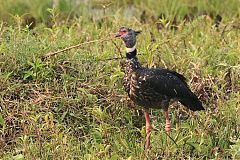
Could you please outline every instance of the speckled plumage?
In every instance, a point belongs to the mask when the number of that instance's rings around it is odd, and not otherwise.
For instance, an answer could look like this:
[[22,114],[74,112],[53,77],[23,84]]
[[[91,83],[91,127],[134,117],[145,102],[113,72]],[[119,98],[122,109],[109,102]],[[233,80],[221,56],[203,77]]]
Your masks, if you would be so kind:
[[194,93],[190,89],[185,81],[185,77],[177,72],[166,69],[160,68],[145,68],[141,66],[137,58],[136,41],[136,36],[141,32],[125,27],[121,27],[119,31],[116,33],[116,37],[120,37],[124,42],[127,50],[126,56],[127,60],[125,68],[125,75],[123,79],[123,83],[125,90],[132,101],[139,106],[142,106],[144,109],[144,115],[146,122],[146,131],[145,152],[146,156],[149,149],[150,143],[150,139],[152,128],[148,111],[149,108],[163,109],[165,113],[166,122],[165,129],[168,135],[170,134],[171,128],[171,122],[169,117],[168,108],[172,100],[177,100],[185,106],[194,111],[200,110],[204,110],[202,104]]
[[159,68],[142,68],[136,56],[137,50],[131,53],[127,53],[127,61],[125,71],[125,75],[123,79],[123,83],[125,90],[132,101],[136,104],[146,109],[153,108],[161,108],[167,110],[169,105],[172,100],[178,100],[184,105],[190,109],[194,111],[203,109],[202,105],[194,93],[192,93],[187,84],[184,77],[176,72],[165,69]]

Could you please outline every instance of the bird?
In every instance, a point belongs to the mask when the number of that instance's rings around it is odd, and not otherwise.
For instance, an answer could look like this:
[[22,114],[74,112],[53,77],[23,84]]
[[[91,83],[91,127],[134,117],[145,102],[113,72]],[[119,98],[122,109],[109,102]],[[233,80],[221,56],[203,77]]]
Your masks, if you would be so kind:
[[171,122],[169,118],[169,114],[168,109],[171,103],[175,101],[179,101],[183,105],[193,111],[205,110],[201,102],[195,94],[191,90],[186,81],[186,79],[183,75],[171,70],[163,68],[148,68],[142,67],[137,57],[137,50],[136,45],[137,37],[142,31],[136,31],[130,28],[126,27],[121,27],[114,37],[120,38],[124,42],[126,49],[126,55],[125,74],[123,78],[123,86],[125,91],[128,95],[131,100],[138,106],[140,106],[143,110],[146,123],[146,130],[145,151],[149,150],[150,144],[150,140],[152,129],[149,112],[150,109],[162,109],[165,113],[165,117],[166,121],[165,128],[167,134],[169,135],[171,131]]

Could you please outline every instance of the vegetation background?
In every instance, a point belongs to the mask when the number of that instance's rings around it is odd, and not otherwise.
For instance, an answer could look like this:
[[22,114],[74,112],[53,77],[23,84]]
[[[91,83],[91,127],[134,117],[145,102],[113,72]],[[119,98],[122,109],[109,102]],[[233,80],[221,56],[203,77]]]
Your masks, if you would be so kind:
[[137,0],[86,0],[82,1],[72,0],[60,0],[56,3],[49,0],[0,0],[0,159],[129,159],[144,159],[145,122],[141,110],[137,110],[129,101],[123,90],[121,82],[123,75],[120,56],[117,48],[121,48],[124,56],[124,47],[120,40],[108,41],[92,43],[48,58],[42,58],[46,53],[88,41],[108,38],[122,26],[126,26],[142,30],[142,34],[138,38],[139,58],[144,67],[161,67],[175,70],[187,77],[189,85],[200,98],[204,104],[205,112],[192,113],[183,108],[180,104],[174,103],[171,107],[171,120],[173,124],[171,139],[167,138],[164,128],[164,118],[161,110],[151,110],[151,116],[154,129],[152,136],[152,146],[148,159],[240,159],[240,13],[240,0],[234,0],[147,0],[143,1]]

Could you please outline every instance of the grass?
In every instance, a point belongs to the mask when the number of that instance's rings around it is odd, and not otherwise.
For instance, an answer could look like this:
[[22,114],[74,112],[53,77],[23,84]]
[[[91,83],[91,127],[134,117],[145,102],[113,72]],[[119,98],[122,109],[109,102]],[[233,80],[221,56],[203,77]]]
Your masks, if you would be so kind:
[[[143,31],[138,40],[139,58],[143,66],[154,67],[163,67],[175,70],[187,77],[189,85],[204,103],[205,112],[192,113],[185,110],[179,103],[174,103],[171,107],[171,120],[173,124],[171,136],[172,139],[168,143],[164,128],[164,117],[161,110],[151,110],[151,116],[154,130],[152,134],[152,147],[148,159],[240,159],[240,153],[240,92],[240,55],[240,47],[239,40],[240,32],[238,24],[240,11],[238,6],[240,2],[236,0],[226,1],[184,1],[155,1],[149,0],[145,2],[128,0],[122,1],[112,1],[110,7],[102,8],[111,2],[105,1],[91,1],[86,4],[74,5],[73,1],[65,8],[66,1],[61,1],[60,6],[54,10],[48,9],[51,1],[25,1],[21,0],[13,1],[0,1],[2,5],[0,11],[1,26],[0,33],[0,153],[1,159],[139,159],[144,159],[144,147],[145,127],[144,118],[140,111],[133,109],[123,90],[121,80],[123,76],[120,59],[113,59],[120,56],[112,41],[89,44],[46,59],[41,59],[46,53],[91,40],[106,38],[123,26],[129,26]],[[218,28],[214,27],[214,20],[208,20],[203,17],[196,17],[192,22],[184,23],[182,19],[195,5],[199,12],[204,11],[208,13],[212,12],[213,16],[219,14],[224,18]],[[157,17],[161,13],[165,13],[167,18],[171,20],[177,15],[178,30],[172,30],[165,23],[165,28],[160,31],[156,28]],[[36,17],[37,25],[34,29],[30,30],[22,22],[27,12]],[[145,23],[141,24],[140,19],[143,10],[146,10]],[[116,40],[117,45],[124,49],[120,40]],[[51,28],[47,27],[48,20],[52,22]]]

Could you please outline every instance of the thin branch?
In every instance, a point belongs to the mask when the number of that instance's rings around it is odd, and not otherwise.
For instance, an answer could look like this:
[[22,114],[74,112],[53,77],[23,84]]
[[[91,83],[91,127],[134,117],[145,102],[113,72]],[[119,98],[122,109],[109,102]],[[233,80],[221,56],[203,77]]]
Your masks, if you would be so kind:
[[[114,45],[117,49],[121,58],[123,58],[122,53],[120,47],[119,48],[115,42],[114,42],[113,38],[110,39]],[[111,35],[110,36],[111,38]]]
[[107,41],[112,39],[113,38],[108,38],[106,39],[107,38],[103,39],[94,40],[82,43],[68,47],[61,50],[56,51],[54,52],[50,52],[44,55],[43,59],[44,57],[44,59],[55,55],[61,53],[72,49],[77,48],[84,45],[98,42],[102,42]]
[[114,58],[109,58],[100,60],[100,61],[104,61],[115,60],[123,59],[123,57],[112,57]]

